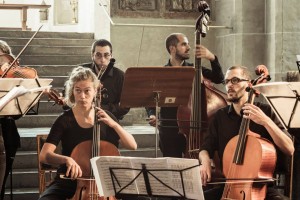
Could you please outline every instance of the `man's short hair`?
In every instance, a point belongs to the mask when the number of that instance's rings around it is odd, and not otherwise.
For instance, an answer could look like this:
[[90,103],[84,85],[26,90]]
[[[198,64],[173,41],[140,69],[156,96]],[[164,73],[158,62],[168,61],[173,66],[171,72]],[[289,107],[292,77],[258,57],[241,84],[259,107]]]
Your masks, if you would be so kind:
[[93,54],[95,51],[96,46],[102,46],[100,47],[109,46],[110,48],[110,53],[112,53],[112,45],[108,40],[104,39],[99,39],[101,40],[97,40],[93,43],[91,51],[92,51]]
[[228,70],[241,69],[242,71],[242,73],[246,79],[251,80],[251,74],[248,68],[244,66],[238,65],[234,65],[236,66],[232,66],[228,68]]
[[173,46],[177,47],[175,46],[177,45],[179,41],[178,36],[181,35],[185,37],[186,37],[184,34],[180,33],[173,33],[169,35],[166,39],[166,48],[169,54],[170,54],[170,48],[168,47]]

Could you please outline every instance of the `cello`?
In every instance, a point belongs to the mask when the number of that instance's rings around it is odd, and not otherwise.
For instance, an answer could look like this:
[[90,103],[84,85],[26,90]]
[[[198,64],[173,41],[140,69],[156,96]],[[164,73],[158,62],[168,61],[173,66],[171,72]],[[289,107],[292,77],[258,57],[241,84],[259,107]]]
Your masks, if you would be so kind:
[[[185,157],[198,159],[199,153],[199,148],[202,143],[203,135],[206,130],[207,130],[209,121],[215,112],[219,109],[227,105],[226,99],[226,95],[220,91],[218,91],[208,79],[203,78],[202,73],[201,58],[197,58],[195,55],[195,75],[192,93],[189,102],[187,106],[179,106],[178,109],[177,115],[179,131],[180,133],[185,135],[187,143],[186,148]],[[204,1],[199,1],[198,5],[198,9],[201,14],[197,20],[196,25],[195,37],[195,41],[196,45],[201,45],[201,37],[206,37],[206,32],[207,24],[209,20],[210,10],[209,5]]]
[[[273,144],[256,133],[249,130],[250,119],[243,118],[239,130],[239,134],[231,139],[226,146],[223,155],[223,172],[227,180],[224,187],[222,198],[222,200],[229,199],[240,199],[244,200],[259,199],[265,199],[267,186],[267,182],[273,181],[272,178],[276,163],[276,150]],[[253,104],[254,98],[258,93],[251,86],[271,79],[270,78],[266,67],[261,67],[256,70],[256,74],[261,75],[253,81],[247,89],[249,95],[247,103]]]
[[[115,197],[109,197],[105,198],[105,197],[99,195],[95,180],[92,172],[91,167],[90,158],[98,156],[120,156],[118,149],[111,143],[106,141],[100,140],[100,125],[97,121],[96,109],[95,112],[94,124],[93,135],[93,140],[88,140],[80,143],[72,150],[71,157],[77,162],[80,167],[82,171],[82,177],[88,177],[86,178],[77,178],[77,186],[76,191],[74,195],[71,200],[115,200]],[[95,103],[97,107],[101,108],[101,92],[100,92],[95,99]],[[111,61],[107,68],[113,65],[114,61]]]

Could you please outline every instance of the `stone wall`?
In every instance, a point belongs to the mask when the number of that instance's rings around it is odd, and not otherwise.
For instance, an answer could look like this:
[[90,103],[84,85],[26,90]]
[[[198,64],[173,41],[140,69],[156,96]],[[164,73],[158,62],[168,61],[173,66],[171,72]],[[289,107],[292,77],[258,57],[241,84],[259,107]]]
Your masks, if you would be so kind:
[[[129,67],[141,66],[163,66],[169,57],[165,47],[165,39],[170,33],[179,32],[186,34],[189,40],[192,49],[194,48],[194,25],[198,16],[200,15],[196,8],[198,0],[182,1],[160,0],[144,1],[140,1],[112,1],[111,10],[112,19],[116,25],[111,26],[111,38],[114,48],[114,55],[120,67],[124,70]],[[207,37],[202,39],[202,43],[215,52],[215,47],[214,40],[215,36],[213,28],[208,31]],[[191,51],[191,62],[193,62],[193,49]],[[175,2],[179,2],[179,4],[175,4]],[[215,16],[213,12],[211,16]]]
[[[208,32],[207,37],[202,39],[202,43],[217,54],[225,72],[227,68],[235,64],[241,64],[254,69],[259,64],[265,64],[269,69],[274,81],[278,81],[285,80],[287,71],[296,70],[296,55],[300,53],[299,37],[300,35],[300,17],[297,9],[299,4],[297,0],[267,0],[263,1],[259,0],[246,1],[236,0],[228,0],[224,1],[216,0],[210,0],[209,2],[212,12],[212,21],[210,25],[215,26],[223,26],[232,27],[232,29],[222,28],[211,28]],[[117,0],[112,2],[111,11],[113,21],[118,25],[111,26],[111,40],[114,46],[114,55],[122,69],[134,66],[160,66],[164,64],[168,58],[168,54],[165,48],[165,39],[170,33],[177,32],[186,33],[193,48],[194,42],[194,24],[199,14],[195,9],[196,0],[191,1],[154,0],[150,1],[134,0],[136,1]],[[147,24],[158,24],[161,26],[150,26]],[[190,25],[188,28],[182,27],[183,26]],[[203,65],[209,66],[208,62]],[[190,60],[193,61],[193,55]]]

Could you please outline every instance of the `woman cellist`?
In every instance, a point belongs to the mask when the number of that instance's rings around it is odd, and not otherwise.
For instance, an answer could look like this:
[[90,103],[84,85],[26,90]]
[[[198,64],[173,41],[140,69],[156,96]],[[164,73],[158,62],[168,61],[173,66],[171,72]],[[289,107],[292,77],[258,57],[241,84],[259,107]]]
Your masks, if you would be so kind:
[[[93,139],[94,116],[97,116],[101,126],[101,139],[113,144],[113,146],[118,147],[119,140],[126,149],[136,149],[137,145],[132,135],[127,132],[113,119],[114,117],[100,108],[94,106],[93,101],[96,94],[99,82],[96,76],[89,68],[77,67],[72,72],[66,86],[66,97],[71,107],[72,108],[66,111],[58,117],[51,128],[49,135],[41,151],[40,156],[41,162],[47,163],[52,165],[57,164],[61,166],[58,170],[58,174],[64,174],[72,179],[75,179],[82,176],[83,172],[80,166],[71,156],[72,151],[82,142]],[[70,198],[76,193],[76,180],[62,179],[58,176],[55,180],[45,191],[41,196],[40,199],[45,200],[53,199],[57,200]],[[55,149],[60,141],[62,146],[62,155],[55,153]]]
[[[226,73],[224,83],[226,87],[227,96],[231,104],[217,111],[209,127],[208,134],[204,136],[204,141],[199,154],[199,158],[201,163],[200,169],[201,177],[204,186],[205,185],[212,181],[211,172],[211,163],[210,159],[216,150],[222,161],[223,158],[223,164],[232,162],[232,160],[224,161],[223,154],[225,148],[229,141],[239,133],[239,129],[243,118],[250,120],[249,130],[270,141],[275,146],[278,151],[282,151],[286,155],[291,156],[295,150],[290,135],[282,126],[276,118],[269,105],[266,105],[258,102],[253,104],[247,103],[249,94],[246,89],[251,83],[250,73],[246,67],[240,66],[233,66],[228,69]],[[220,186],[204,192],[206,200],[210,200],[225,199],[222,197],[223,191],[223,186]],[[286,198],[269,184],[265,195],[266,196],[258,199],[270,199],[281,200]],[[250,149],[253,159],[256,159],[257,153],[255,149]],[[250,197],[242,197],[242,195],[236,199],[253,199]],[[246,148],[251,148],[251,146],[246,146]],[[269,170],[273,170],[271,166]],[[256,160],[252,162],[257,162]],[[235,180],[230,181],[234,182]]]

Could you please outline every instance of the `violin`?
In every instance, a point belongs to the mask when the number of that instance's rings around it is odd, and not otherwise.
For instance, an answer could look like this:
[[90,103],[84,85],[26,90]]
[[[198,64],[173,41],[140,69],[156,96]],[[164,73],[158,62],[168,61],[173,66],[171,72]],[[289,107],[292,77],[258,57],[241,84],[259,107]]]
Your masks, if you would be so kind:
[[37,78],[37,72],[34,68],[26,67],[20,67],[19,63],[13,56],[4,53],[0,55],[0,63],[2,63],[1,65],[0,74],[1,78],[27,78],[25,79]]
[[[222,200],[235,199],[249,200],[254,199],[265,199],[267,186],[267,182],[273,181],[272,178],[276,163],[276,150],[273,144],[269,141],[260,137],[260,135],[249,130],[250,119],[243,118],[239,130],[239,134],[231,139],[226,146],[223,155],[223,172],[227,180],[223,191]],[[253,104],[254,99],[259,93],[251,87],[254,85],[270,80],[266,66],[259,65],[255,73],[261,75],[251,83],[247,90],[249,94],[247,103]]]
[[0,74],[1,78],[37,78],[37,73],[35,69],[27,67],[20,67],[18,60],[21,55],[33,39],[39,31],[43,25],[41,25],[26,44],[15,58],[12,56],[8,54],[1,54],[0,57],[0,61],[1,65]]

